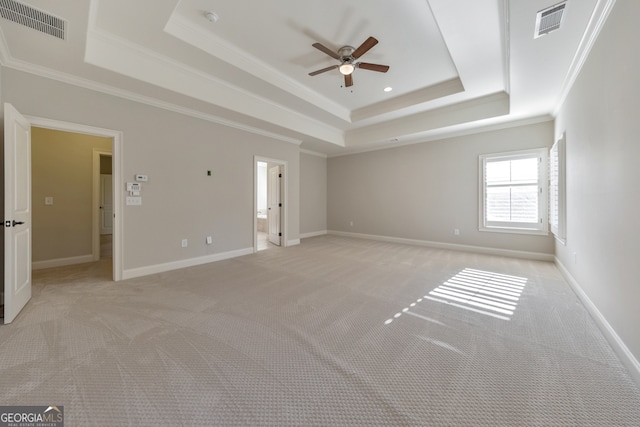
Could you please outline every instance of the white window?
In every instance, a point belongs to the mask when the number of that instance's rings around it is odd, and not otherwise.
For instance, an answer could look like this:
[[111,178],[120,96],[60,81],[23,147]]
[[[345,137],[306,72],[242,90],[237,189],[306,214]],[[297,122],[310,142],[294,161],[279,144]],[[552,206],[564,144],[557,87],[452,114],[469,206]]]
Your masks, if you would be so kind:
[[555,237],[564,243],[566,238],[565,223],[566,214],[565,181],[565,138],[564,135],[551,147],[549,155],[549,224],[551,232],[555,235]]
[[547,148],[487,155],[480,155],[480,230],[532,234],[546,234],[548,230],[547,191]]

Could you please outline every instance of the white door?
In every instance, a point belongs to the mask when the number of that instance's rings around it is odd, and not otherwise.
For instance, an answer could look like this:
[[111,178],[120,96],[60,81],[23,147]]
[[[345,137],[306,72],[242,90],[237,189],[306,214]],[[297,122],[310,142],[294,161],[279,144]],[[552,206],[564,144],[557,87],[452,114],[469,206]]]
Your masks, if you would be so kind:
[[113,201],[112,174],[100,174],[100,235],[113,234]]
[[280,184],[281,175],[279,166],[276,166],[269,169],[267,194],[268,204],[268,222],[269,228],[268,237],[270,242],[276,245],[281,245],[280,225],[281,209]]
[[5,206],[4,219],[5,223],[4,248],[4,324],[12,322],[18,314],[31,298],[31,214],[31,127],[29,123],[11,104],[5,103],[4,108],[5,115],[4,130],[4,175]]

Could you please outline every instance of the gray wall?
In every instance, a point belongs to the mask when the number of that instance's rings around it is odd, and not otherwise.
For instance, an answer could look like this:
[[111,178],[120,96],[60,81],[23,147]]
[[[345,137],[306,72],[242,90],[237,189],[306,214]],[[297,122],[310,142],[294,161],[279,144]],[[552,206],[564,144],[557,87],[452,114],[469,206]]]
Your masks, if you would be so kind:
[[327,231],[327,159],[322,157],[305,153],[300,153],[300,234],[317,233],[321,233]]
[[[93,148],[110,152],[112,144],[112,139],[32,127],[32,261],[36,262],[65,258],[92,255],[93,202]],[[54,205],[45,205],[44,197],[53,197]]]
[[[364,153],[332,158],[328,162],[328,226],[330,230],[454,244],[551,254],[554,250],[552,237],[478,231],[478,211],[479,186],[478,155],[483,154],[550,146],[553,141],[553,121],[537,124]],[[452,234],[455,227],[461,231],[459,237]]]
[[559,259],[634,355],[636,359],[640,359],[640,311],[638,304],[640,297],[640,170],[638,166],[640,155],[640,52],[636,41],[640,39],[640,28],[637,24],[637,18],[640,14],[640,2],[633,0],[618,0],[589,57],[564,104],[556,121],[556,136],[566,131],[567,165],[567,233],[566,246],[556,243],[556,252]]
[[[254,155],[288,161],[288,240],[299,239],[299,148],[295,145],[179,114],[10,69],[4,69],[2,76],[3,100],[11,103],[24,114],[122,131],[124,167],[122,178],[124,182],[133,180],[135,174],[146,174],[149,178],[142,191],[143,206],[125,206],[123,222],[123,266],[125,270],[253,247],[254,201]],[[204,239],[209,235],[213,236],[213,245],[207,246]],[[189,240],[188,248],[180,248],[183,237]],[[214,171],[211,177],[206,176],[207,169]]]

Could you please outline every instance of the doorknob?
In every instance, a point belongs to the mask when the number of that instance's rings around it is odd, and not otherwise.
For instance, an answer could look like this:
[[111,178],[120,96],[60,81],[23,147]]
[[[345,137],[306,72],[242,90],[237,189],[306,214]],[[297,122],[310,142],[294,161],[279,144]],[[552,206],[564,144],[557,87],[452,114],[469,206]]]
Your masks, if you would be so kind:
[[13,220],[12,222],[12,226],[15,227],[16,225],[20,225],[25,223],[22,221],[17,221]]

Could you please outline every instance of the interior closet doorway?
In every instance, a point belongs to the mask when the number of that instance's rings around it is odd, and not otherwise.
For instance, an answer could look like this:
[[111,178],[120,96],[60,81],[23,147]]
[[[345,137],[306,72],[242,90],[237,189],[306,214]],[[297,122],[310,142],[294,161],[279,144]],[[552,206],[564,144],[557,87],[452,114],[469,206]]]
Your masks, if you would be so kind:
[[[103,268],[111,280],[117,281],[122,279],[121,223],[122,205],[119,201],[121,194],[122,134],[118,131],[30,116],[26,116],[32,127],[32,143],[40,146],[42,151],[39,161],[32,150],[32,196],[34,205],[33,256],[32,265],[33,270],[94,262],[109,263]],[[40,184],[36,186],[36,174],[42,175],[39,179]],[[39,145],[39,138],[44,138]]]

